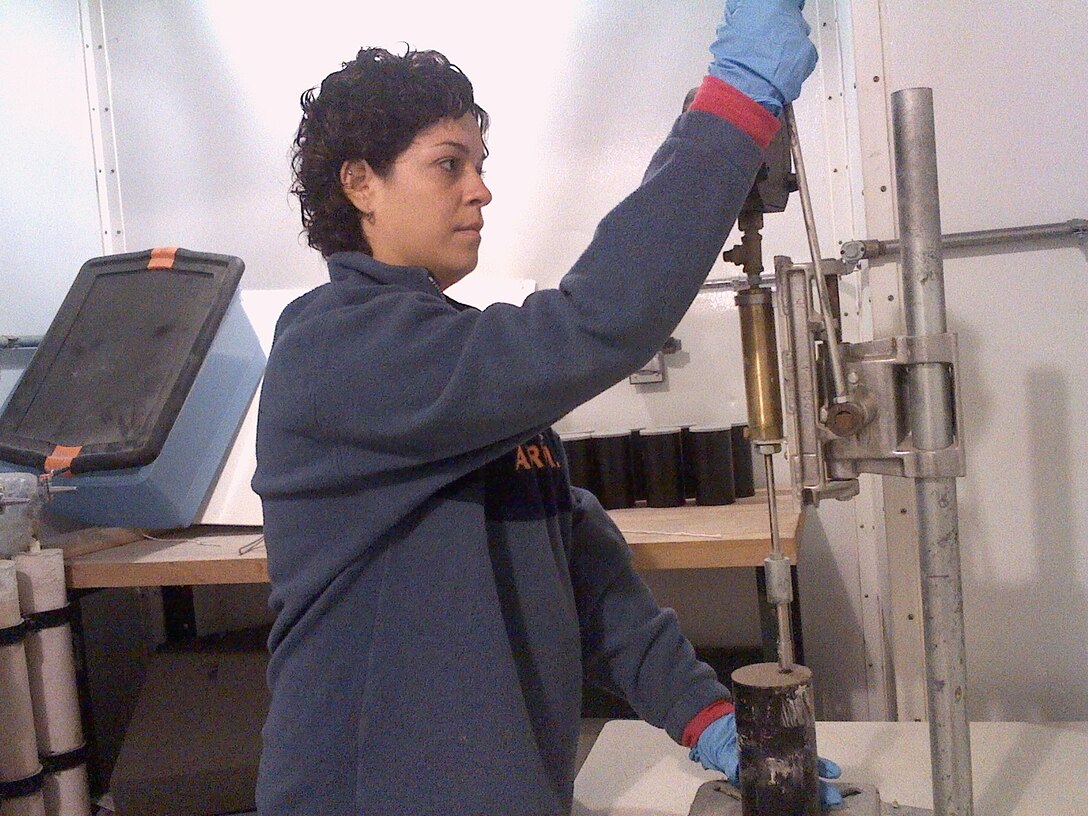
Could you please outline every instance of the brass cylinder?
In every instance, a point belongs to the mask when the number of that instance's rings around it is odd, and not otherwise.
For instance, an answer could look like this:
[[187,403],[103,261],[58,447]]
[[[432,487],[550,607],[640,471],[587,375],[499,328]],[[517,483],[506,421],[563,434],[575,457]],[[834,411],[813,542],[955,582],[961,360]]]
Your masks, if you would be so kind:
[[783,438],[783,421],[778,359],[771,290],[759,287],[739,291],[735,297],[739,312],[749,425],[752,441],[758,445],[779,445]]

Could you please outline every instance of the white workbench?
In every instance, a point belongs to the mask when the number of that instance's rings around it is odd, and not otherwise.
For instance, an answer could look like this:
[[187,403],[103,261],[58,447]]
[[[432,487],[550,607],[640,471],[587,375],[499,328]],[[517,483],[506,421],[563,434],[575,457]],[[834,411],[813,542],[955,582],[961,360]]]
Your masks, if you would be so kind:
[[[1015,723],[973,723],[971,728],[976,816],[1077,816],[1088,813],[1088,723],[1023,724]],[[687,750],[674,744],[664,732],[639,721],[611,721],[604,726],[576,779],[573,816],[686,816],[700,784],[722,776],[708,772],[687,758]],[[932,808],[928,727],[926,723],[863,723],[817,722],[818,753],[842,765],[844,782],[876,784],[883,800],[921,808]]]

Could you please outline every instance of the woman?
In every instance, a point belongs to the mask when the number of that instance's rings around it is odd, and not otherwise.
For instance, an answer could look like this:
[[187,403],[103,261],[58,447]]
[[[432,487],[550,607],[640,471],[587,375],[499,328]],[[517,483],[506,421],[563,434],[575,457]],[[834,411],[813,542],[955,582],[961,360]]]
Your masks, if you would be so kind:
[[637,369],[664,342],[690,305],[732,225],[778,123],[771,111],[794,98],[816,60],[797,0],[729,1],[713,50],[712,73],[654,158],[640,187],[603,220],[591,245],[555,290],[536,292],[520,307],[499,304],[481,312],[446,299],[441,292],[475,268],[489,192],[482,178],[488,117],[475,101],[469,80],[439,53],[366,49],[303,98],[304,116],[296,138],[296,185],[309,242],[327,258],[331,281],[289,305],[279,322],[263,385],[254,486],[262,498],[276,624],[270,639],[272,701],[265,732],[257,805],[261,814],[567,814],[571,808],[582,677],[623,695],[641,716],[693,749],[693,758],[735,776],[737,751],[728,694],[679,631],[674,613],[659,608],[633,570],[624,540],[592,495],[571,487],[552,422]]

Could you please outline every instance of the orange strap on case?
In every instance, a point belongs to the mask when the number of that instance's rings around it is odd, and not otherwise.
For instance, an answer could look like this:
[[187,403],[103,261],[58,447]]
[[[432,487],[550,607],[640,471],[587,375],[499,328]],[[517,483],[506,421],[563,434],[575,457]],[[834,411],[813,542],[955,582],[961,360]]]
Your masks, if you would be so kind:
[[80,452],[83,446],[68,446],[56,445],[51,455],[46,458],[44,465],[44,471],[49,472],[68,469],[74,459]]
[[174,264],[177,247],[161,247],[152,249],[150,259],[147,266],[148,270],[163,269],[171,269]]

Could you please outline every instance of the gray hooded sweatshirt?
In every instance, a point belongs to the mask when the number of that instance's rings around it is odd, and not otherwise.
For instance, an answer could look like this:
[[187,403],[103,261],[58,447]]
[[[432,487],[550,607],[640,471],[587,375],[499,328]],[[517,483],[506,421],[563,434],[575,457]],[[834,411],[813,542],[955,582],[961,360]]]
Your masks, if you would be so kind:
[[716,258],[762,161],[762,151],[746,133],[711,112],[685,112],[655,155],[640,186],[602,220],[590,245],[556,289],[535,292],[521,306],[461,307],[441,295],[424,269],[387,266],[360,252],[329,256],[330,281],[289,305],[278,323],[260,403],[255,490],[262,496],[275,623],[270,639],[271,706],[264,732],[257,805],[262,816],[357,814],[429,816],[541,816],[570,813],[583,678],[622,695],[644,720],[664,728],[677,742],[690,719],[711,702],[728,696],[710,668],[697,660],[672,611],[660,609],[632,568],[629,546],[593,496],[569,485],[562,448],[550,424],[634,371],[658,350],[684,315]]

